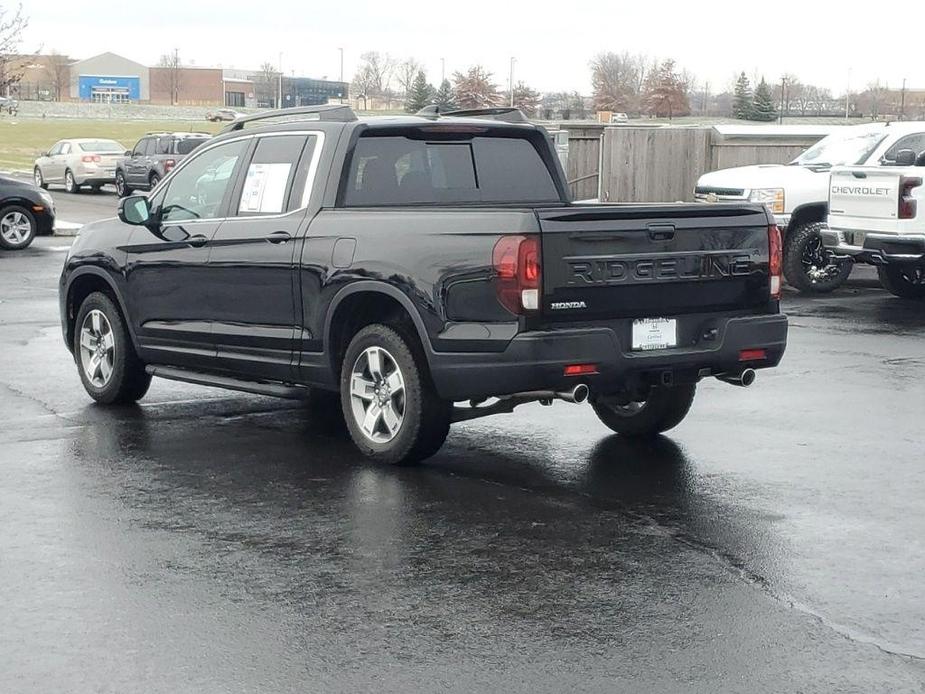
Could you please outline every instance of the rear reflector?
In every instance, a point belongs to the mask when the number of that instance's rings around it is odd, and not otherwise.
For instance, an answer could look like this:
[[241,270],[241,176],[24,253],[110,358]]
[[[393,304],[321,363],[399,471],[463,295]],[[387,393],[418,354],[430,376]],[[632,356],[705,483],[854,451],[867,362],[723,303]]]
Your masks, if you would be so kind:
[[916,217],[917,213],[917,201],[913,196],[912,191],[923,184],[923,179],[919,177],[910,177],[902,176],[900,184],[900,192],[898,214],[898,219],[912,219]]
[[574,376],[598,374],[597,364],[574,364],[572,365],[567,365],[564,369],[564,376]]
[[773,300],[779,300],[781,295],[782,271],[782,243],[781,236],[778,226],[771,224],[768,229],[769,253],[769,278],[770,298]]
[[521,314],[527,311],[535,311],[539,309],[539,291],[541,280],[540,247],[538,237],[534,235],[512,235],[501,237],[494,247],[492,257],[497,295],[500,303],[513,314]]
[[764,360],[768,357],[765,349],[746,349],[739,352],[739,361],[742,362],[757,361]]

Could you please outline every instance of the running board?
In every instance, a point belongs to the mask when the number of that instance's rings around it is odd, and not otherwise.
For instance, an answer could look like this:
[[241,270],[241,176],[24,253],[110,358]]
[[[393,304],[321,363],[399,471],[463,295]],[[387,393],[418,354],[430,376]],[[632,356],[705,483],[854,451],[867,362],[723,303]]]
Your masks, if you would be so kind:
[[276,382],[256,381],[250,381],[167,366],[147,365],[146,372],[151,375],[165,379],[262,395],[292,399],[305,399],[308,395],[309,391],[308,387]]

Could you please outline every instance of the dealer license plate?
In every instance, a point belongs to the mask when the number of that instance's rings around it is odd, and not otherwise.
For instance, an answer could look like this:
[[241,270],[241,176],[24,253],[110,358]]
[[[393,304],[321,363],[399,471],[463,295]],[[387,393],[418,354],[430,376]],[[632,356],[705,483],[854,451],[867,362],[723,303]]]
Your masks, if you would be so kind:
[[632,349],[646,351],[650,350],[665,349],[677,346],[677,320],[664,318],[643,318],[633,320],[632,331]]

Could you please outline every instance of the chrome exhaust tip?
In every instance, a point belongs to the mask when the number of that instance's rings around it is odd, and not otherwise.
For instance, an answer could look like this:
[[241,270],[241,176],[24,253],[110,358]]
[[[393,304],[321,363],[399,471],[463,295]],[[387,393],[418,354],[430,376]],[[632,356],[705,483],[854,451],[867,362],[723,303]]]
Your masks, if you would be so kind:
[[755,369],[747,368],[741,372],[736,374],[720,374],[716,376],[717,379],[726,383],[742,387],[749,387],[755,382],[757,373],[756,375]]
[[589,387],[585,384],[578,384],[571,389],[573,390],[556,393],[556,398],[568,402],[575,404],[579,404],[587,401],[589,394]]

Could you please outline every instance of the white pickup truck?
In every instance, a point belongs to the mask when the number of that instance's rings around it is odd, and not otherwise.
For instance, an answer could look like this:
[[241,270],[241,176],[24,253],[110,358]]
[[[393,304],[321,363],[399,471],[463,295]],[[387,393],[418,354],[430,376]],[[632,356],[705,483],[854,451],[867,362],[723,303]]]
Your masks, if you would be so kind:
[[822,231],[823,246],[837,258],[876,265],[882,286],[895,295],[904,298],[925,298],[925,142],[917,149],[908,148],[898,152],[895,167],[872,167],[868,166],[838,167],[832,170],[830,182],[828,228]]
[[784,273],[790,285],[802,291],[817,292],[832,291],[850,275],[852,264],[834,256],[822,243],[820,233],[824,229],[828,212],[830,172],[833,166],[895,167],[897,153],[903,149],[921,152],[925,147],[925,122],[894,122],[890,123],[874,123],[840,128],[817,143],[788,165],[756,165],[726,169],[705,174],[699,179],[695,191],[696,199],[702,201],[737,201],[746,200],[765,203],[773,214],[784,237]]

